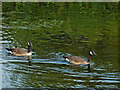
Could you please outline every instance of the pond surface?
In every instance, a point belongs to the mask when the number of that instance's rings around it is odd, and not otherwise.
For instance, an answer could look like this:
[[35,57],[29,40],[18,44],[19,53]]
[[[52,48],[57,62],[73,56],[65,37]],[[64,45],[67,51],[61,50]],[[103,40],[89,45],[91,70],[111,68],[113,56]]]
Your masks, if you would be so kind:
[[[61,13],[56,11],[56,9],[47,9],[41,5],[40,10],[42,11],[40,12],[35,11],[30,13],[30,10],[25,12],[21,11],[17,8],[16,10],[12,11],[7,10],[7,9],[3,11],[2,24],[2,48],[3,46],[2,53],[2,87],[5,88],[34,88],[92,88],[119,88],[119,83],[118,75],[119,77],[118,62],[118,29],[117,14],[99,15],[88,15],[81,13],[76,10],[67,10]],[[90,66],[86,65],[74,65],[66,61],[62,56],[65,55],[70,55],[81,56],[87,60],[88,56],[88,53],[91,49],[95,51],[97,55],[92,57],[92,60]],[[31,48],[33,54],[31,57],[31,61],[28,60],[29,57],[21,57],[13,56],[8,54],[5,48],[10,47],[14,47],[27,48],[27,41],[31,41],[33,45]]]

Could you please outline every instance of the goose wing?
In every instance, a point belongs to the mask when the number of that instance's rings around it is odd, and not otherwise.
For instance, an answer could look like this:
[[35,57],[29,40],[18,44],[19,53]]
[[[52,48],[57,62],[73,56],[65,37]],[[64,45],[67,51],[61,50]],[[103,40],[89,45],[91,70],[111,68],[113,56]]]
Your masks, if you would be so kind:
[[28,51],[22,48],[15,48],[13,52],[17,54],[26,54],[27,52]]
[[85,62],[84,59],[76,56],[69,56],[67,55],[62,57],[65,58],[69,59],[70,62],[75,62],[77,63],[82,62],[80,63]]
[[26,52],[28,51],[22,48],[6,48],[7,50],[13,52],[11,53],[22,54],[28,53]]

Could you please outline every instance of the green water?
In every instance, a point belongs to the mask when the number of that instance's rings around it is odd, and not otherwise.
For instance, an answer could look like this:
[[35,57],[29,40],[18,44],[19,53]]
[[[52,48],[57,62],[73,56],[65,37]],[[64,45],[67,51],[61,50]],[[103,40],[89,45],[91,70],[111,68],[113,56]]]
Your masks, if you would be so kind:
[[[3,62],[2,66],[3,66],[2,70],[3,74],[2,78],[3,80],[2,88],[14,88],[18,87],[29,88],[62,88],[60,87],[67,88],[92,88],[90,87],[97,88],[119,88],[119,83],[118,75],[119,77],[118,64],[118,20],[117,3],[2,3],[3,7],[2,23],[3,41]],[[11,56],[8,55],[5,49],[7,47],[16,47],[27,48],[27,41],[31,41],[33,45],[31,48],[33,53],[31,62],[27,61],[27,57],[23,57]],[[80,65],[76,66],[69,63],[62,58],[63,55],[70,55],[81,56],[87,60],[88,56],[88,53],[91,49],[95,51],[97,55],[92,57],[91,65],[89,70],[87,65]]]

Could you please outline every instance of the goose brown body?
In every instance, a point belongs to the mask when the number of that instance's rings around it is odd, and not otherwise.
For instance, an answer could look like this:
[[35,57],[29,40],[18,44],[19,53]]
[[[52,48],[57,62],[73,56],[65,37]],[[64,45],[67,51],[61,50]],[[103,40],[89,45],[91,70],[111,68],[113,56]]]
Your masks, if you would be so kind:
[[6,48],[9,52],[10,53],[16,56],[31,56],[32,54],[30,48],[32,46],[31,42],[28,42],[28,51],[22,48]]
[[90,62],[87,62],[82,58],[75,56],[69,56],[67,55],[62,57],[66,59],[66,61],[67,61],[74,64],[90,64]]
[[88,61],[86,61],[82,58],[76,56],[72,56],[68,55],[63,56],[63,58],[67,59],[65,60],[73,64],[90,64],[91,59],[91,55],[92,56],[97,54],[93,51],[90,51],[89,54]]
[[10,53],[16,56],[29,56],[33,53],[26,51],[28,50],[26,50],[22,48],[6,48],[9,52],[10,50]]

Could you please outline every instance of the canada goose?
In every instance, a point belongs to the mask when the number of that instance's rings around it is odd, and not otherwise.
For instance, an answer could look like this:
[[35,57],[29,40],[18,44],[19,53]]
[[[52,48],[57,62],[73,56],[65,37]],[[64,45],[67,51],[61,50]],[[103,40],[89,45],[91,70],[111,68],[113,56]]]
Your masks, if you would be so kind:
[[96,55],[96,54],[92,49],[89,53],[88,61],[87,62],[82,58],[76,56],[72,56],[66,55],[62,57],[66,59],[66,61],[67,61],[73,64],[90,64],[91,58],[91,56]]
[[31,42],[29,40],[28,45],[28,51],[22,48],[6,48],[9,52],[10,53],[16,56],[31,56],[32,55],[31,50],[31,48],[29,47],[33,46]]

